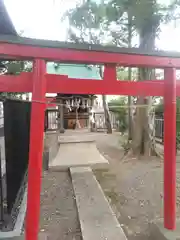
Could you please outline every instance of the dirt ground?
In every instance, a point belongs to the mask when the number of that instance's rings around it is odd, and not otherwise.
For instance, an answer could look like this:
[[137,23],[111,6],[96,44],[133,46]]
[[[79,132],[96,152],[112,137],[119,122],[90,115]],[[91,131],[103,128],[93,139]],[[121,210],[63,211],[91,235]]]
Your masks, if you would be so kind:
[[[117,132],[112,135],[101,134],[103,135],[97,137],[97,145],[100,152],[109,160],[110,166],[108,171],[95,171],[95,174],[109,200],[115,213],[129,240],[143,239],[144,240],[150,239],[149,234],[150,234],[149,223],[155,219],[163,216],[163,161],[157,158],[147,160],[145,159],[138,160],[134,159],[129,159],[126,161],[122,161],[123,150],[120,146],[120,141],[121,137]],[[180,217],[180,164],[178,160],[177,165],[177,216]]]
[[[163,216],[163,161],[157,158],[147,160],[145,159],[138,160],[134,159],[129,159],[126,161],[122,161],[123,151],[120,142],[122,138],[119,133],[113,133],[111,136],[103,133],[99,134],[97,132],[96,138],[98,150],[109,160],[109,169],[105,171],[95,171],[95,174],[103,189],[115,213],[129,240],[152,240],[149,236],[150,231],[149,224],[152,220]],[[49,172],[43,174],[41,201],[41,220],[40,222],[41,232],[48,232],[49,239],[54,240],[80,240],[82,239],[72,185],[70,176],[68,172]],[[180,217],[180,162],[178,159],[177,164],[177,216]]]
[[41,203],[40,231],[41,232],[47,233],[48,239],[51,240],[82,240],[77,210],[70,176],[68,172],[44,172],[42,180]]
[[[72,183],[70,175],[68,171],[54,172],[48,171],[44,171],[42,178],[41,203],[40,228],[40,232],[47,235],[49,240],[82,240],[82,238],[78,216],[75,199]],[[45,137],[44,147],[46,148],[50,146],[56,145],[57,137],[56,133],[48,133]],[[52,156],[55,156],[57,151],[56,147],[51,149],[53,150]]]

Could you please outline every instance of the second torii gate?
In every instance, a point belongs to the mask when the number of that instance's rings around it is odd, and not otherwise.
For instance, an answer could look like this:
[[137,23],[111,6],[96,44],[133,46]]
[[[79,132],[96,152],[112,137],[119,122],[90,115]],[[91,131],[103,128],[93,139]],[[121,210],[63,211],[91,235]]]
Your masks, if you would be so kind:
[[[45,93],[62,93],[66,94],[70,93],[79,94],[99,94],[139,96],[163,96],[165,109],[164,118],[165,122],[164,137],[164,225],[166,229],[174,230],[176,226],[176,96],[180,96],[180,84],[176,80],[176,69],[180,68],[180,54],[161,52],[142,53],[137,49],[129,49],[113,47],[93,46],[95,45],[71,44],[42,40],[38,40],[16,37],[0,36],[0,57],[6,59],[18,59],[33,60],[33,73],[23,73],[18,76],[0,76],[0,92],[32,92],[32,106],[31,115],[30,138],[29,164],[28,177],[28,194],[27,207],[26,230],[26,240],[38,240],[40,205],[40,195],[42,164],[43,138],[45,103]],[[66,76],[49,74],[46,73],[46,61],[54,61],[90,64],[104,64],[105,67],[103,80],[94,80],[73,79]],[[165,80],[156,80],[140,82],[117,81],[116,70],[116,65],[134,67],[143,67],[160,68],[164,69]]]

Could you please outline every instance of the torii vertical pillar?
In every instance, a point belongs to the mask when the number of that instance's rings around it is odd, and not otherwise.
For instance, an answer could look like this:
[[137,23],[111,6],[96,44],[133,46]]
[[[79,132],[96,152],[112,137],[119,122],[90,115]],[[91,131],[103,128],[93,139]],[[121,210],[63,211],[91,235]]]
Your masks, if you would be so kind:
[[44,60],[38,59],[34,61],[33,72],[33,82],[32,103],[31,112],[30,135],[30,142],[29,157],[28,180],[28,190],[27,207],[26,226],[25,224],[26,236],[26,240],[38,240],[39,225],[40,205],[41,176],[42,170],[43,141],[44,123],[44,118],[46,105],[45,103],[46,83],[45,79],[46,69],[46,64]]
[[176,226],[176,69],[172,68],[166,68],[164,72],[165,81],[165,85],[164,104],[164,227],[170,230],[175,230]]

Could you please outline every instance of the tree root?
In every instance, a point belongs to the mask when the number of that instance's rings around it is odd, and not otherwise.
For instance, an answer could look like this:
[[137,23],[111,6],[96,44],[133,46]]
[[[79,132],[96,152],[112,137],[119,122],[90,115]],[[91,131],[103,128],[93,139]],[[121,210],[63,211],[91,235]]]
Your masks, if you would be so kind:
[[[127,162],[130,159],[136,159],[136,160],[140,158],[141,154],[139,154],[135,155],[132,150],[132,146],[131,143],[132,145],[131,141],[127,140],[129,141],[122,143],[122,147],[124,148],[124,154],[121,159],[121,163]],[[151,156],[155,156],[161,158],[159,159],[164,159],[164,154],[162,154],[158,151],[156,146],[154,146],[151,152]]]
[[132,159],[137,160],[138,158],[139,157],[135,157],[131,149],[130,149],[126,155],[125,153],[121,159],[121,162],[122,164],[126,162],[128,162],[128,160]]
[[153,154],[161,159],[164,159],[164,154],[161,154],[161,153],[156,150],[158,149],[153,149],[153,150],[155,154]]
[[131,142],[132,141],[127,140],[127,142],[123,143],[122,146],[124,149],[124,154],[121,159],[121,163],[127,162],[129,159],[137,159],[137,157],[134,157],[134,155],[132,151]]

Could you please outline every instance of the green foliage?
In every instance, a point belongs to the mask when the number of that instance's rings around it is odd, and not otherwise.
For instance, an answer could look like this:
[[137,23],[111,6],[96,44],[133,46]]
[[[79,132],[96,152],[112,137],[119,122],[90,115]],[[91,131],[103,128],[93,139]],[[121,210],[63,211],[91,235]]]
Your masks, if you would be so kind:
[[70,25],[68,37],[71,41],[76,42],[85,42],[89,43],[98,44],[102,42],[105,36],[106,31],[105,30],[105,9],[103,4],[98,4],[94,1],[85,1],[80,5],[78,6],[74,9],[72,9],[66,13],[64,17],[68,17]]
[[138,69],[136,68],[131,68],[131,80],[129,77],[129,69],[126,67],[119,67],[121,68],[117,68],[117,79],[120,80],[125,80],[136,81],[138,76]]
[[0,61],[0,65],[1,65],[3,69],[3,65],[5,70],[4,74],[17,75],[24,71],[24,72],[28,72],[32,71],[32,62],[24,61]]
[[157,106],[155,108],[155,114],[160,116],[161,115],[162,116],[164,112],[164,108],[163,99],[161,99],[159,104],[157,104]]
[[[161,99],[159,105],[158,103],[155,109],[155,112],[157,115],[160,114],[162,115],[164,112],[164,104],[163,99]],[[177,116],[177,120],[180,120],[180,98],[177,98],[176,101],[176,106],[177,106],[176,110]]]
[[[179,146],[180,142],[180,98],[177,98],[176,105],[176,133],[177,143]],[[161,102],[156,106],[155,111],[156,116],[163,116],[164,112],[164,104],[162,99]]]
[[115,44],[121,46],[127,46],[127,34],[124,30],[124,26],[119,25],[118,29],[113,26],[115,21],[114,20],[114,9],[111,7],[110,2],[105,4],[103,0],[101,3],[97,3],[94,1],[82,1],[84,2],[74,9],[72,9],[66,13],[64,17],[68,18],[70,24],[68,36],[69,40],[76,42],[85,42],[93,44]]
[[[1,74],[8,75],[18,75],[22,72],[28,72],[32,71],[32,62],[24,61],[0,61],[1,69],[3,73],[0,72]],[[1,92],[0,95],[0,97],[14,97],[21,98],[21,97],[23,93],[19,93]]]
[[125,132],[126,131],[128,126],[127,125],[127,107],[126,109],[127,103],[127,98],[125,97],[119,97],[119,98],[111,100],[108,104],[109,110],[112,112],[116,113],[117,117],[117,118],[119,121],[119,125],[120,129],[118,129],[122,132]]
[[22,72],[28,72],[32,71],[32,64],[31,62],[23,61],[10,61],[6,63],[7,69],[7,73],[5,74],[17,75],[21,73]]
[[141,37],[148,33],[152,33],[156,35],[159,32],[161,23],[166,23],[172,20],[177,20],[179,17],[178,13],[177,8],[180,4],[177,0],[172,1],[170,5],[164,4],[159,4],[157,0],[119,0],[99,1],[89,0],[84,1],[75,8],[67,12],[64,17],[68,18],[70,26],[69,30],[69,34],[68,38],[72,41],[79,42],[84,42],[96,44],[104,44],[108,43],[126,47],[128,46],[128,35],[130,27],[132,31],[132,36],[137,35],[137,32]]

